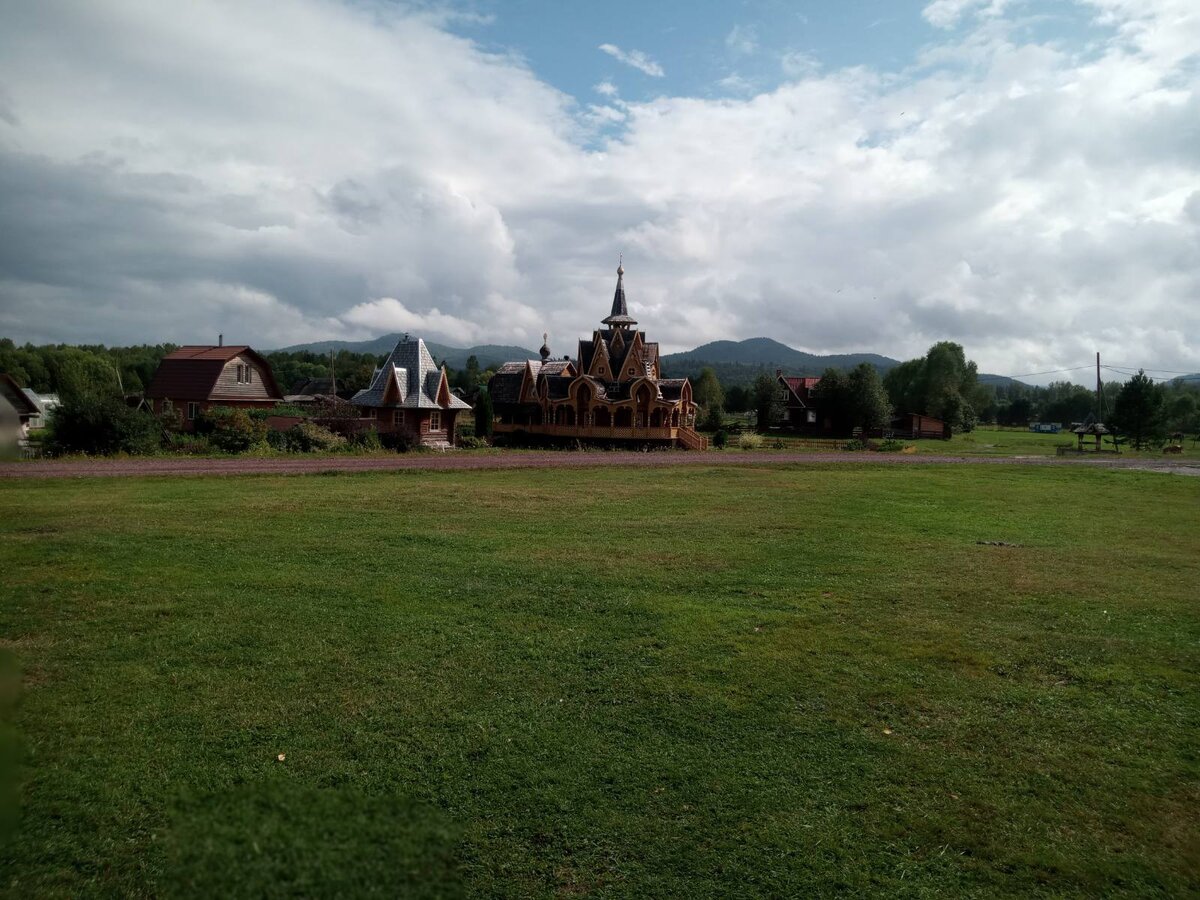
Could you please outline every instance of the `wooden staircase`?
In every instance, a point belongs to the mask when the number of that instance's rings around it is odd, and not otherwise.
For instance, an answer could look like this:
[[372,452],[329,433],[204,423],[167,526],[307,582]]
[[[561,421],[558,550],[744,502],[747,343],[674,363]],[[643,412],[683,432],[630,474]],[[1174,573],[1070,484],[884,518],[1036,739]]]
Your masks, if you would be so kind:
[[708,450],[708,439],[690,427],[682,426],[677,429],[677,440],[682,448],[690,450]]

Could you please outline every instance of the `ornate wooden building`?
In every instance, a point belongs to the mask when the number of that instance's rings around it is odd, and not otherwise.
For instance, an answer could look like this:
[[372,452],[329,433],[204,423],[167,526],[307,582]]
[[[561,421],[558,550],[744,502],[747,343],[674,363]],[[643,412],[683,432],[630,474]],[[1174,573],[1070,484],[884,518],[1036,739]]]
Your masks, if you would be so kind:
[[694,430],[696,410],[689,380],[661,378],[658,343],[648,341],[628,312],[623,282],[624,266],[617,267],[617,283],[610,314],[601,321],[605,327],[594,331],[590,340],[580,340],[576,358],[552,359],[546,336],[538,360],[506,362],[488,382],[495,415],[493,429],[495,435],[525,434],[568,439],[674,444],[691,449],[704,449],[708,442]]

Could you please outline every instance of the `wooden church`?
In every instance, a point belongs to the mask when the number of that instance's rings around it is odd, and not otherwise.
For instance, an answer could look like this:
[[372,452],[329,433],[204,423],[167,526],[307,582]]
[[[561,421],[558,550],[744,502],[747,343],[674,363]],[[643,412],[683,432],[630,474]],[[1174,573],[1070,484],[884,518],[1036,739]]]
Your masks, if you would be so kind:
[[696,411],[689,380],[661,378],[658,343],[648,341],[628,312],[623,282],[624,266],[617,267],[617,282],[610,315],[602,320],[603,328],[595,330],[590,340],[579,340],[576,358],[553,359],[546,335],[538,359],[504,363],[487,384],[494,409],[493,434],[501,438],[516,435],[602,442],[630,442],[681,446],[688,449],[705,449],[708,441],[694,430]]

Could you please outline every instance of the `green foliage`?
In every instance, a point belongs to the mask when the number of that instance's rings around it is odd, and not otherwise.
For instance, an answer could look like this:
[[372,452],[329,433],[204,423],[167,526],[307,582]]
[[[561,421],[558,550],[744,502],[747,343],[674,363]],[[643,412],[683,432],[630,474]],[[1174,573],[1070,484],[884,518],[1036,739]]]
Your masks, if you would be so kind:
[[725,388],[725,408],[732,413],[750,412],[752,408],[752,400],[751,391],[744,385],[732,385]]
[[891,417],[892,410],[877,369],[868,363],[860,363],[846,375],[836,369],[827,369],[816,388],[816,401],[823,414],[831,419],[836,433],[846,434],[859,427],[865,432],[886,426]]
[[266,437],[268,442],[272,447],[290,452],[305,452],[337,450],[346,447],[349,443],[345,437],[313,422],[303,422],[283,431],[268,431]]
[[737,440],[737,447],[742,450],[754,450],[761,449],[763,445],[763,439],[760,434],[752,433],[744,433],[739,436]]
[[119,453],[138,455],[154,453],[159,449],[163,431],[154,415],[132,408],[111,392],[67,392],[62,395],[60,404],[50,416],[44,450],[49,456],[79,453],[91,455],[109,455]]
[[713,436],[712,442],[712,446],[718,449],[722,449],[727,446],[728,437],[726,431],[723,429],[718,429]]
[[783,416],[785,409],[780,397],[780,387],[777,377],[763,372],[755,379],[752,390],[753,405],[756,416],[756,427],[758,431],[765,432],[773,425],[777,424]]
[[196,433],[207,437],[210,443],[216,450],[227,453],[242,453],[266,443],[267,428],[264,421],[252,418],[246,409],[230,407],[218,406],[204,410],[196,421]]
[[490,393],[486,387],[480,387],[476,396],[473,409],[475,429],[475,436],[487,440],[492,436],[492,432],[494,416],[494,410]]
[[904,450],[907,445],[898,440],[892,439],[885,439],[878,444],[875,449],[880,452],[900,452]]
[[457,446],[462,449],[480,449],[488,447],[489,443],[486,439],[472,435],[462,435],[457,440]]
[[1166,427],[1164,413],[1164,389],[1140,371],[1124,384],[1116,399],[1113,422],[1131,440],[1134,450],[1139,450],[1148,445],[1160,445],[1166,437]]
[[706,409],[713,408],[723,408],[725,401],[724,392],[715,372],[712,367],[705,367],[693,384],[693,394],[695,402],[700,406]]
[[702,430],[707,431],[715,431],[721,429],[724,424],[724,415],[721,407],[719,405],[705,407],[704,414],[697,426]]
[[860,439],[855,438],[847,441],[842,445],[842,450],[855,452],[862,451],[869,449],[868,443]]
[[893,408],[898,414],[917,413],[931,416],[948,423],[955,432],[970,431],[979,423],[977,408],[982,408],[989,403],[990,392],[978,383],[976,363],[966,359],[962,346],[952,342],[939,342],[931,347],[923,358],[904,362],[890,370],[884,377],[883,383]]

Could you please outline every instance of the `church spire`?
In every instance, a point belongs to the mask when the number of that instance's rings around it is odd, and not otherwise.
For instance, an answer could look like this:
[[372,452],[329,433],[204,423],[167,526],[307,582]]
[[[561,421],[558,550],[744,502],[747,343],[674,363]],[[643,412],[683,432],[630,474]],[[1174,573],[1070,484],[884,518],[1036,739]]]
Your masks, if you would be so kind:
[[626,301],[623,283],[624,268],[622,259],[619,263],[617,270],[618,277],[610,315],[602,320],[603,324],[618,328],[624,328],[638,323],[629,316]]

